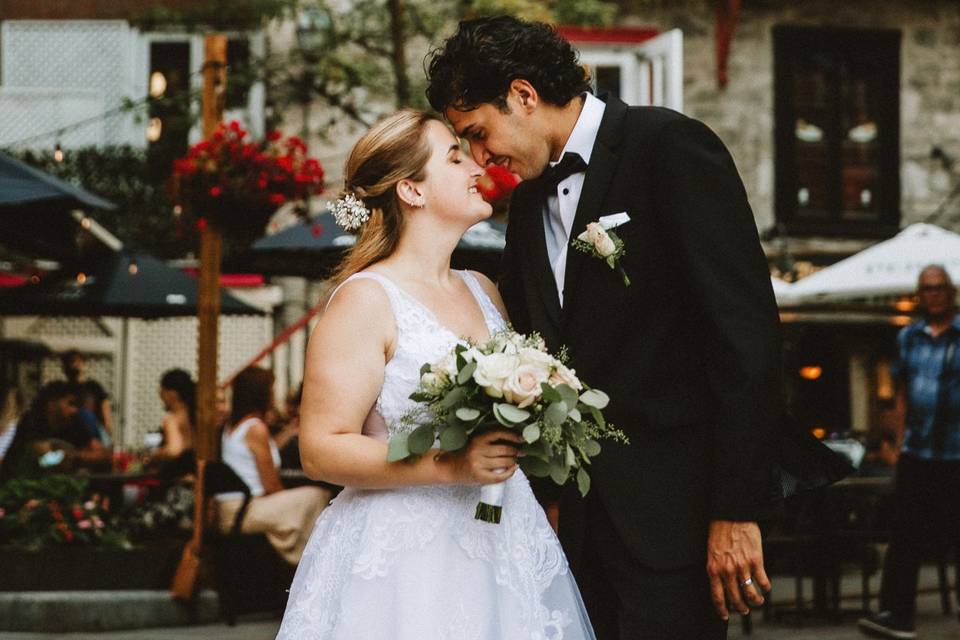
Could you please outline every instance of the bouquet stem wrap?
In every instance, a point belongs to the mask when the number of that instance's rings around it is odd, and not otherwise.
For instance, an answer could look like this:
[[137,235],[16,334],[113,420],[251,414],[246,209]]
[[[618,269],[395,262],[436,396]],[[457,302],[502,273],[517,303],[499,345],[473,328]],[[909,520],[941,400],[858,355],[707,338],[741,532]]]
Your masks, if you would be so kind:
[[482,521],[497,524],[499,524],[501,520],[503,501],[505,490],[505,482],[483,485],[480,492],[480,500],[477,506],[475,518]]

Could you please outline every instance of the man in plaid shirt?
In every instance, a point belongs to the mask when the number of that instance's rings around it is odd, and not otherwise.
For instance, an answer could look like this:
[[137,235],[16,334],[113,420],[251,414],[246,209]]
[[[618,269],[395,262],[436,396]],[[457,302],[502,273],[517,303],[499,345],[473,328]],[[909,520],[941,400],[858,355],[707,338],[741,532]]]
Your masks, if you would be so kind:
[[904,444],[897,468],[893,530],[885,562],[879,614],[861,619],[858,626],[866,633],[887,638],[916,639],[914,620],[918,573],[921,560],[960,542],[960,380],[960,322],[956,302],[956,290],[945,267],[930,264],[920,273],[917,293],[925,316],[902,330],[898,336],[898,357],[893,368],[900,396],[906,403]]

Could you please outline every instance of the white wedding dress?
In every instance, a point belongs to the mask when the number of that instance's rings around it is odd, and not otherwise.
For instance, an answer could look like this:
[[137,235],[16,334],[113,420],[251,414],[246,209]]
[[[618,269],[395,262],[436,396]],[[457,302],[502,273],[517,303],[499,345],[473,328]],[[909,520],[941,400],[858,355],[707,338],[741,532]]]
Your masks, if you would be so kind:
[[[376,490],[344,489],[318,519],[293,580],[278,640],[591,640],[596,639],[562,549],[524,475],[518,470],[506,483],[501,523],[493,525],[473,518],[481,489],[477,486],[431,486]],[[418,383],[421,364],[440,360],[459,340],[427,308],[382,275],[364,271],[350,278],[370,278],[380,283],[388,295],[397,325],[397,343],[393,359],[386,365],[383,386],[372,414],[363,432],[381,440],[402,427],[399,419],[414,406],[409,397]],[[479,304],[491,333],[504,328],[504,320],[474,277],[469,272],[459,272]]]

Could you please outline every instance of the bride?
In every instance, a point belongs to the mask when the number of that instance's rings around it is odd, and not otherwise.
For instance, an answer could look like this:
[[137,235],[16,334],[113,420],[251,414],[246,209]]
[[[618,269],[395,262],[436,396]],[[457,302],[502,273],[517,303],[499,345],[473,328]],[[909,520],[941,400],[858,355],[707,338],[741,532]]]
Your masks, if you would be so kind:
[[[435,448],[415,462],[387,463],[387,439],[397,431],[413,428],[399,419],[415,405],[408,398],[418,384],[420,365],[440,359],[461,339],[481,342],[507,325],[503,305],[494,285],[481,274],[450,269],[450,255],[466,229],[491,215],[491,208],[477,192],[476,181],[483,173],[441,121],[425,113],[405,109],[378,124],[355,145],[347,162],[344,197],[336,206],[338,222],[359,233],[358,241],[340,267],[335,281],[340,282],[309,341],[301,415],[301,456],[307,475],[347,487],[319,517],[295,575],[278,639],[399,640],[575,640],[595,638],[559,543],[516,462],[519,437],[503,429],[475,437],[463,453],[439,455]],[[473,518],[481,484],[501,482],[506,486],[501,524],[489,524]]]

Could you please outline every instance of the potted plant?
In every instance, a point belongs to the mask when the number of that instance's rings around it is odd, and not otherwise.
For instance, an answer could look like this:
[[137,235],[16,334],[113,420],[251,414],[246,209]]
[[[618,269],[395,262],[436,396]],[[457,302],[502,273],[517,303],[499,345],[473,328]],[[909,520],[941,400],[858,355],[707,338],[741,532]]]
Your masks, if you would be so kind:
[[7,591],[165,588],[169,584],[179,553],[178,545],[133,547],[124,532],[110,516],[104,499],[96,494],[90,494],[85,480],[62,474],[53,474],[34,478],[19,478],[8,481],[0,489],[0,562],[5,568],[0,590]]
[[172,186],[175,200],[183,211],[195,217],[198,225],[215,224],[225,235],[238,239],[251,240],[262,234],[269,219],[279,207],[289,202],[295,203],[299,214],[307,213],[306,205],[311,195],[322,193],[324,173],[320,163],[307,155],[307,148],[302,139],[294,136],[285,138],[274,130],[262,141],[253,141],[237,121],[222,124],[211,137],[192,146],[184,157],[173,161]]

